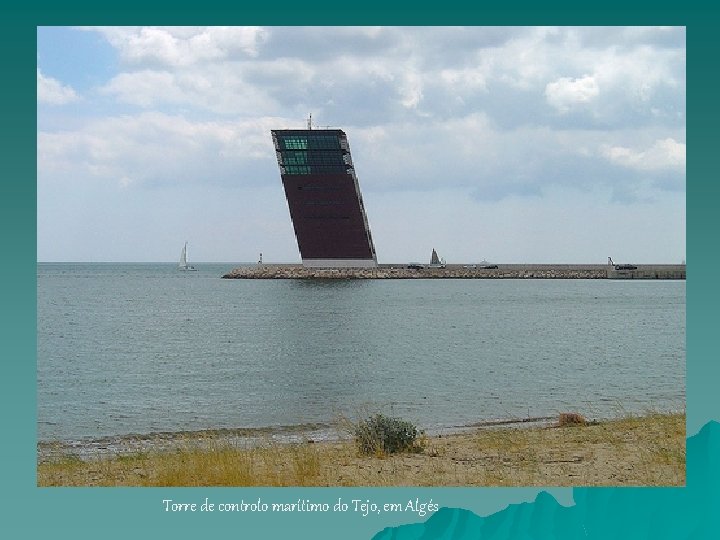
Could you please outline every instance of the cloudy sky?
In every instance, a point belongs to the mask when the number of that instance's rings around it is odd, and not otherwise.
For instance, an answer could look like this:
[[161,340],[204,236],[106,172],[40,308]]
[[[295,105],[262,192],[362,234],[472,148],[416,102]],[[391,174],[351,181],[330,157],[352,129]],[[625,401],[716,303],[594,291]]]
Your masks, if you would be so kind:
[[428,261],[433,247],[449,262],[604,263],[610,255],[616,262],[679,263],[685,258],[686,54],[684,28],[390,27],[133,27],[37,28],[38,175],[37,180],[38,261],[175,261],[187,239],[193,261],[252,262],[262,251],[267,262],[298,262],[299,256],[270,136],[271,128],[303,128],[310,112],[316,125],[340,128],[347,133],[380,262]]

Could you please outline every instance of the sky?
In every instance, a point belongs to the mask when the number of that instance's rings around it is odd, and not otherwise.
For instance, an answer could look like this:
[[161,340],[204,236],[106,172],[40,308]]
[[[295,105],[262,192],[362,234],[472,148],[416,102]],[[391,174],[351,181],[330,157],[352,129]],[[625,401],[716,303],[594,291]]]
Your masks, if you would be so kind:
[[685,260],[686,144],[686,39],[684,27],[38,27],[37,38],[37,261],[174,262],[186,240],[192,262],[255,262],[296,262],[300,259],[269,130],[305,127],[310,113],[317,128],[330,127],[346,131],[380,263],[428,262],[433,248],[449,263],[607,263],[680,263]]

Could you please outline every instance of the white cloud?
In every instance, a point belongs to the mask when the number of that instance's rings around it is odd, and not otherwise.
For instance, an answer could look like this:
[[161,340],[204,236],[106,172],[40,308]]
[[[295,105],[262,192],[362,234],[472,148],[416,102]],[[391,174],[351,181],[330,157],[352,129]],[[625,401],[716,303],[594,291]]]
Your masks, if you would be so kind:
[[176,66],[187,66],[203,62],[230,59],[237,56],[253,58],[257,55],[259,46],[266,37],[266,31],[258,27],[97,27],[92,29],[103,33],[111,44],[116,47],[122,60],[131,65]]
[[488,76],[487,69],[483,67],[469,67],[461,69],[441,69],[439,80],[447,87],[449,91],[457,93],[461,96],[477,92],[486,92],[487,88]]
[[215,66],[202,70],[178,70],[172,71],[148,70],[120,73],[99,90],[101,94],[115,97],[119,102],[140,106],[144,108],[161,107],[169,105],[197,108],[225,115],[249,114],[258,111],[274,112],[279,108],[266,89],[243,81],[241,69],[232,70]]
[[37,96],[38,102],[54,105],[62,105],[78,101],[80,99],[77,93],[69,86],[64,85],[55,79],[43,75],[38,67],[37,72]]
[[555,81],[547,84],[545,90],[545,95],[548,103],[559,111],[564,113],[569,111],[577,105],[586,104],[590,102],[598,96],[600,92],[599,86],[593,76],[586,75],[581,78],[574,79],[566,77],[562,77]]
[[52,177],[71,178],[75,177],[90,178],[124,186],[149,183],[176,184],[182,183],[239,184],[257,181],[244,172],[252,169],[252,162],[259,159],[266,163],[274,154],[269,131],[286,120],[266,117],[237,122],[191,121],[180,117],[154,113],[146,113],[135,117],[116,117],[97,120],[76,131],[42,132],[38,133],[38,174],[40,178]]
[[423,88],[422,79],[420,75],[414,71],[409,71],[405,76],[403,81],[399,89],[402,105],[406,108],[412,109],[417,108],[423,96]]
[[639,150],[627,147],[605,145],[601,147],[601,155],[614,164],[641,171],[658,171],[667,169],[684,170],[686,162],[686,145],[670,138],[655,141],[651,147],[643,150]]
[[[176,27],[118,28],[97,28],[117,50],[123,70],[102,88],[105,95],[115,96],[120,102],[147,108],[169,106],[193,107],[219,114],[251,114],[255,111],[279,115],[327,107],[331,123],[354,121],[353,113],[371,102],[374,113],[360,115],[369,123],[400,117],[464,116],[480,107],[482,111],[514,124],[536,122],[541,96],[555,109],[565,114],[579,108],[590,113],[582,118],[600,125],[636,123],[639,117],[678,123],[684,121],[684,48],[653,46],[658,29],[629,29],[625,33],[578,28],[372,28]],[[628,40],[633,46],[617,46],[613,40]],[[556,121],[566,121],[562,114]],[[512,112],[507,106],[513,100]]]
[[684,87],[684,70],[678,70],[678,66],[684,63],[684,51],[671,50],[667,51],[645,46],[641,46],[628,51],[619,52],[613,49],[609,49],[599,54],[595,60],[594,73],[597,80],[603,87],[609,86],[621,89],[631,99],[641,102],[649,102],[658,88],[662,86],[678,89]]

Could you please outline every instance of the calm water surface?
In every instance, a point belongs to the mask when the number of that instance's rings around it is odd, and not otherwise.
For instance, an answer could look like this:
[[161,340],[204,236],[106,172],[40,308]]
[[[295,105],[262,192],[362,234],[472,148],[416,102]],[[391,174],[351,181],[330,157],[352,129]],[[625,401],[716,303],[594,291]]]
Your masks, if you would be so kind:
[[552,415],[572,409],[593,418],[685,407],[685,281],[535,280],[358,280],[354,281],[224,280],[219,277],[235,265],[197,265],[199,272],[181,273],[171,264],[42,264],[38,265],[37,394],[39,440],[88,438],[150,432],[245,427],[267,427],[331,422],[341,413],[352,417],[365,410],[378,410],[410,420],[427,429],[445,429],[485,420]]

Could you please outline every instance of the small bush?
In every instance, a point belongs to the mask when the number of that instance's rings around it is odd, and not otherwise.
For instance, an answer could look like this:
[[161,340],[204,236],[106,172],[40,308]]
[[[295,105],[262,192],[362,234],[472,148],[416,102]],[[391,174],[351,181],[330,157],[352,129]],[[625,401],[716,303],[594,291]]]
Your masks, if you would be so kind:
[[414,451],[419,449],[415,442],[419,432],[412,423],[400,419],[387,417],[381,414],[377,414],[367,419],[361,421],[353,427],[353,433],[357,445],[360,451],[365,454],[387,454],[405,451]]
[[558,425],[561,427],[567,426],[571,426],[586,425],[587,423],[586,419],[581,415],[577,413],[560,413]]

